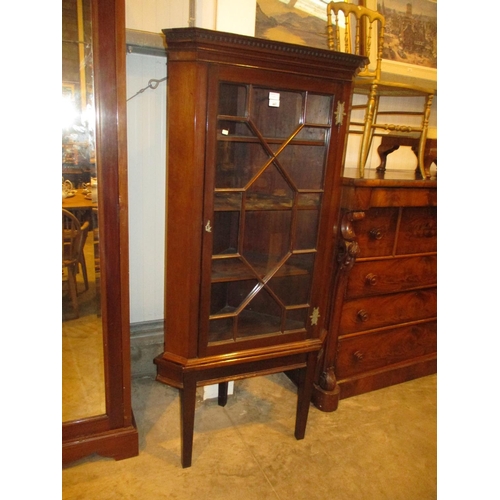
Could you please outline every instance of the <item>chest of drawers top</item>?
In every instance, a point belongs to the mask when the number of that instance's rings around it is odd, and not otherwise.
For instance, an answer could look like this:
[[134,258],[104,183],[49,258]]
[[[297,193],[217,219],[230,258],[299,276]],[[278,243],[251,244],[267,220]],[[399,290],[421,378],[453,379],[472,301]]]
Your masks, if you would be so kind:
[[437,206],[437,179],[423,180],[416,179],[414,171],[406,170],[387,171],[379,175],[375,170],[367,170],[365,178],[361,179],[357,177],[354,169],[346,169],[342,180],[343,184],[342,195],[342,207],[346,210],[364,210],[377,207],[412,207]]

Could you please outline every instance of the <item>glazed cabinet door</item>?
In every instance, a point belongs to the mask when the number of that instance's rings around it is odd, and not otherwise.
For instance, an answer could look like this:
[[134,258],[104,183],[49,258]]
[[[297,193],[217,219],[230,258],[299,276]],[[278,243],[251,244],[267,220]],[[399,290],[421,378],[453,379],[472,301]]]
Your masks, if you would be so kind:
[[325,233],[332,232],[327,226],[331,218],[332,175],[328,175],[331,158],[336,149],[332,143],[332,120],[335,97],[330,84],[327,90],[321,81],[315,85],[307,78],[284,78],[283,74],[253,70],[238,70],[215,67],[209,74],[209,102],[207,132],[205,192],[203,229],[202,299],[200,325],[200,354],[207,355],[301,340],[319,335],[322,296],[319,292],[325,287],[330,239]]

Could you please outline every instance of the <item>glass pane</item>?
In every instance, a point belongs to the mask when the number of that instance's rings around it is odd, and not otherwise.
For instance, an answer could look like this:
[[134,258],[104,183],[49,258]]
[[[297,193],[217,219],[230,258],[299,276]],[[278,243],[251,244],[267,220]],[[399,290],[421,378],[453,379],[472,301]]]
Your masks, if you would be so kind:
[[275,333],[281,331],[281,319],[282,309],[265,288],[262,288],[243,311],[238,315],[237,330],[237,337],[243,337]]
[[307,321],[308,307],[306,308],[286,310],[286,315],[285,330],[298,330],[306,328]]
[[315,146],[297,145],[289,144],[278,157],[278,161],[285,171],[290,177],[298,189],[322,189],[323,187],[326,150],[325,146]]
[[214,342],[232,340],[233,338],[233,329],[234,317],[228,317],[230,318],[214,319],[210,320],[209,325],[209,341]]
[[298,208],[319,208],[321,201],[321,194],[317,193],[300,193],[297,198]]
[[281,276],[284,274],[289,275],[297,275],[312,274],[314,263],[315,255],[314,251],[310,253],[300,253],[294,254],[289,257],[280,271]]
[[290,247],[291,211],[274,211],[266,210],[264,211],[250,211],[245,213],[245,223],[242,254],[248,261],[258,275],[262,278],[265,276],[284,258]]
[[239,212],[233,211],[229,212],[223,211],[218,211],[214,213],[213,230],[213,255],[224,254],[232,254],[237,253],[238,246]]
[[269,89],[258,89],[253,90],[253,96],[251,117],[257,128],[264,137],[275,138],[288,138],[301,122],[302,116],[302,93],[280,91]]
[[218,141],[215,180],[215,187],[219,189],[224,188],[244,188],[259,171],[269,160],[269,156],[259,143],[222,141]]
[[222,83],[219,89],[219,106],[218,113],[219,115],[240,116],[245,116],[246,108],[246,102],[247,90],[246,86],[234,84]]
[[318,231],[319,213],[317,210],[299,210],[297,213],[297,228],[296,232],[294,250],[312,249],[316,249]]
[[329,124],[332,114],[332,96],[309,94],[307,98],[306,115],[306,123],[311,124]]
[[213,283],[211,287],[211,307],[210,312],[211,316],[236,313],[236,311],[248,297],[251,293],[255,293],[259,288],[258,280],[252,279],[247,280],[233,281]]
[[218,133],[220,137],[225,137],[229,138],[234,137],[249,137],[255,135],[246,122],[242,121],[238,121],[220,120],[218,127]]
[[307,274],[303,274],[301,275],[280,276],[278,275],[273,277],[268,283],[269,288],[272,290],[282,303],[288,306],[294,305],[307,304],[309,299],[309,290],[311,275]]
[[296,135],[295,140],[324,142],[326,138],[326,133],[327,129],[319,127],[305,127]]
[[274,164],[270,164],[265,170],[252,184],[247,192],[246,205],[246,210],[264,210],[282,208],[291,208],[293,200],[293,192],[290,186]]

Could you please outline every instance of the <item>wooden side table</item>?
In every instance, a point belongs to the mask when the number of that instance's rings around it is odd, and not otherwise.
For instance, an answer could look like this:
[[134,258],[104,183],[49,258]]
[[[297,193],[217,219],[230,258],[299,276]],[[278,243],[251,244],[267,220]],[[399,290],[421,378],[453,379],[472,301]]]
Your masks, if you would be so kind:
[[[377,150],[377,152],[381,160],[380,165],[375,169],[379,172],[385,172],[386,168],[387,156],[393,152],[399,149],[400,146],[410,146],[418,159],[418,145],[419,141],[417,137],[401,136],[387,135],[382,137],[382,141]],[[430,166],[433,162],[437,164],[437,139],[427,139],[424,156],[424,170],[429,177],[429,172]],[[417,164],[416,173],[417,178],[421,178],[421,174]]]

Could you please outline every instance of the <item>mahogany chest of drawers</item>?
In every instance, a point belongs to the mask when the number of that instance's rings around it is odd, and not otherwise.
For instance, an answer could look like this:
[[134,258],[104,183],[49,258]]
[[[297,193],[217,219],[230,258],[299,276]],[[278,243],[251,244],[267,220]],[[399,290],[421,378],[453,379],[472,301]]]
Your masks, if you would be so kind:
[[321,372],[316,385],[314,399],[315,405],[326,411],[336,410],[338,400],[437,372],[437,180],[416,180],[413,173],[404,171],[381,174],[372,173],[372,177],[361,179],[346,175],[343,179],[342,208],[340,217],[336,280],[333,289],[329,333],[325,346]]

